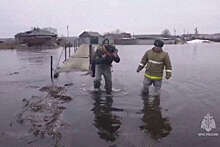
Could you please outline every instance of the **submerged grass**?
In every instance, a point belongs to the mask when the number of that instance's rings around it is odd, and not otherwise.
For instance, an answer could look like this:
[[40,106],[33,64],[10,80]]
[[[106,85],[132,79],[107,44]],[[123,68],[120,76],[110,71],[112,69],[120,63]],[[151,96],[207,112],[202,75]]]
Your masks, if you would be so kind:
[[0,49],[24,49],[28,48],[26,45],[13,43],[0,43]]

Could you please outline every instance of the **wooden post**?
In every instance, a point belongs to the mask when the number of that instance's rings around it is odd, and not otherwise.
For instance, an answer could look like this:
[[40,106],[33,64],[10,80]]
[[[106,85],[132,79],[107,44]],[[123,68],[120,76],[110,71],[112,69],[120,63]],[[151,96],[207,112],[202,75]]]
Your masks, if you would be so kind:
[[74,39],[73,49],[74,47],[74,54],[75,52],[76,41]]
[[65,44],[65,60],[64,61],[68,60],[67,59],[67,48]]
[[77,48],[77,40],[74,40],[74,54],[76,52]]
[[89,47],[89,65],[91,65],[92,61],[92,44],[90,44]]
[[53,81],[53,56],[51,56],[51,61],[50,72],[51,74],[50,73],[51,77],[51,81]]
[[69,45],[69,59],[71,55],[71,47]]

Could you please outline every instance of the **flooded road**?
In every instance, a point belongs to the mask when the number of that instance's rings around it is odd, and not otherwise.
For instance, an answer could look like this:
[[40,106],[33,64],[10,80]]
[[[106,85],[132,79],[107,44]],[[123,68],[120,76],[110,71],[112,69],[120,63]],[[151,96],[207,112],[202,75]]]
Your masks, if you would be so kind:
[[[50,56],[53,55],[56,64],[62,49],[44,50],[0,50],[0,57],[0,145],[14,147],[34,147],[38,146],[45,147],[86,147],[90,146],[99,147],[194,147],[205,147],[209,146],[216,147],[220,146],[220,97],[220,44],[188,44],[184,45],[169,45],[165,46],[164,50],[169,52],[173,68],[173,75],[172,79],[163,81],[161,93],[160,97],[145,97],[141,96],[141,91],[144,72],[136,73],[136,69],[146,49],[150,49],[153,46],[117,46],[121,59],[121,63],[113,65],[113,83],[114,91],[112,97],[103,93],[95,93],[91,91],[93,84],[93,78],[80,72],[62,73],[54,82],[53,87],[50,80]],[[201,128],[201,123],[208,114],[214,117],[205,122],[215,121],[216,127],[208,131]],[[209,123],[204,126],[212,126]]]

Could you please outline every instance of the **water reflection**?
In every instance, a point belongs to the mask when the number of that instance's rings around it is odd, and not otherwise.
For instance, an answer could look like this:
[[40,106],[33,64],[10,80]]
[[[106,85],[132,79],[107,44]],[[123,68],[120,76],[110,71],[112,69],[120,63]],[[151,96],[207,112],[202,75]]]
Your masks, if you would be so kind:
[[94,125],[98,130],[98,132],[97,132],[101,139],[103,139],[108,142],[108,141],[113,142],[119,137],[119,129],[121,125],[121,123],[119,118],[120,117],[115,114],[111,113],[114,111],[122,111],[122,110],[115,108],[112,107],[113,101],[113,97],[111,96],[106,96],[105,98],[101,97],[101,93],[95,93],[97,94],[93,94],[92,96],[94,100],[94,106],[92,110],[93,111],[95,116],[94,121]]
[[24,61],[28,61],[28,63],[35,64],[41,64],[47,61],[49,57],[48,58],[48,53],[50,53],[39,49],[34,49],[36,50],[29,49],[31,50],[20,50],[16,51],[17,57],[20,59],[18,60]]
[[36,65],[48,64],[50,60],[50,58],[51,54],[54,58],[54,61],[56,61],[56,58],[59,54],[59,49],[48,49],[42,48],[44,49],[40,48],[32,48],[30,49],[26,49],[16,50],[16,54],[19,60],[19,61],[29,63],[27,64]]
[[198,46],[194,45],[196,46],[193,46],[193,50],[192,59],[195,60],[199,57],[197,57],[198,51],[197,50]]
[[147,133],[150,133],[151,137],[156,140],[158,140],[169,135],[172,129],[168,119],[163,117],[161,112],[160,103],[160,96],[153,97],[151,96],[144,96],[143,99],[144,106],[142,110],[143,114],[142,120],[144,123],[144,125],[140,126],[140,129]]

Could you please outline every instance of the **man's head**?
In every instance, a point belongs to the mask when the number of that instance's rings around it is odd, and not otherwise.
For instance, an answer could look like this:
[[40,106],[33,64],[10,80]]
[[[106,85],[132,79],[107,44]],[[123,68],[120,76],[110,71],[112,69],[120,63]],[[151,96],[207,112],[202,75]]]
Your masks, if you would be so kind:
[[117,52],[117,48],[116,50],[115,46],[111,45],[107,45],[105,46],[107,50],[107,51],[111,53],[116,52]]
[[109,45],[109,39],[104,39],[102,43],[104,45]]
[[164,42],[161,40],[155,40],[154,45],[156,47],[162,48],[164,46]]

